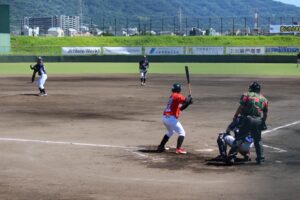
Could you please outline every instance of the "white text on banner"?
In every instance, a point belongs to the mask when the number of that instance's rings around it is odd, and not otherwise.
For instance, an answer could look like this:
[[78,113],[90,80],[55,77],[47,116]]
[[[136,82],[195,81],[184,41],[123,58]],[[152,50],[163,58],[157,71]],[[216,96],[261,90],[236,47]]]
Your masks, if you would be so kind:
[[140,47],[103,47],[104,53],[106,55],[141,55],[142,53],[142,48]]

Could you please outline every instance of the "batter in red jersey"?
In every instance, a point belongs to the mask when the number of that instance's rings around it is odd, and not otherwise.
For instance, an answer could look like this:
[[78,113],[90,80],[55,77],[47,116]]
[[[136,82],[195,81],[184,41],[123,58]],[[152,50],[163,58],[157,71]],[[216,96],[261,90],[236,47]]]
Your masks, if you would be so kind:
[[157,150],[158,152],[162,152],[166,150],[165,145],[173,134],[176,133],[179,135],[177,142],[176,153],[179,154],[186,154],[186,151],[182,148],[181,147],[184,140],[185,134],[185,132],[181,124],[178,120],[179,115],[181,111],[185,109],[191,104],[192,104],[192,97],[190,94],[187,98],[180,93],[182,88],[180,84],[176,83],[172,85],[172,92],[171,96],[170,96],[166,107],[163,113],[162,121],[165,126],[167,130],[167,131],[162,140]]

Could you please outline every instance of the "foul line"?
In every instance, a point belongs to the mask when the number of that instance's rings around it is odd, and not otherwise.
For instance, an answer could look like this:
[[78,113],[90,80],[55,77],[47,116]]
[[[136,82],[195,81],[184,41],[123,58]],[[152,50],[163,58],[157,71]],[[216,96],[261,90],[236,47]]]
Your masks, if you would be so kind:
[[64,141],[66,142],[57,141],[39,140],[24,139],[10,138],[0,138],[1,141],[6,141],[23,142],[41,143],[52,144],[57,144],[68,145],[85,146],[96,147],[109,148],[113,148],[130,149],[138,149],[138,147],[123,146],[113,145],[108,145],[96,144],[84,143],[72,142]]
[[281,126],[274,128],[270,130],[264,131],[262,133],[263,135],[271,132],[277,131],[277,130],[285,128],[291,126],[295,125],[300,123],[300,121],[297,121],[295,122]]
[[[291,123],[281,126],[274,128],[270,130],[263,131],[262,134],[263,135],[269,133],[274,132],[281,129],[291,126],[295,125],[300,123],[300,121],[296,121],[296,122]],[[280,148],[279,148],[267,145],[263,145],[264,147],[269,148],[275,150],[279,153],[284,153],[288,151]]]
[[[111,145],[96,144],[86,143],[82,143],[66,141],[60,141],[40,140],[25,139],[11,138],[0,138],[0,141],[5,141],[24,142],[40,143],[49,144],[56,144],[67,145],[86,146],[92,147],[109,148],[115,148],[137,150],[141,148],[131,146],[127,146]],[[287,127],[295,125],[300,123],[300,121],[296,121],[296,122],[291,123],[281,126],[274,128],[270,130],[264,131],[263,130],[262,135],[276,131]],[[273,149],[279,152],[287,152],[286,150],[275,147],[274,147],[267,145],[262,145],[265,147]],[[135,154],[144,157],[145,157],[145,155],[141,153],[135,152],[133,153]]]

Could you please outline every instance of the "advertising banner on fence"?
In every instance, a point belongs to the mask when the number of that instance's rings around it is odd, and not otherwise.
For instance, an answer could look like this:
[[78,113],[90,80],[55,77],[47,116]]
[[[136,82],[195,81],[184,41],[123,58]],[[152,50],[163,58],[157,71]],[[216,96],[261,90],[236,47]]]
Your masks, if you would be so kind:
[[270,25],[270,33],[300,33],[300,25]]
[[189,55],[223,55],[224,53],[224,47],[186,47],[186,54]]
[[101,53],[101,47],[62,47],[62,55],[100,55]]
[[107,55],[141,55],[142,53],[142,48],[140,47],[103,47],[104,54]]
[[226,54],[232,55],[236,55],[240,54],[242,55],[246,54],[251,55],[260,55],[265,54],[265,47],[227,47],[226,50]]
[[266,47],[266,53],[295,53],[299,52],[299,48],[297,47]]
[[145,50],[145,54],[148,55],[183,55],[184,53],[184,47],[146,47]]

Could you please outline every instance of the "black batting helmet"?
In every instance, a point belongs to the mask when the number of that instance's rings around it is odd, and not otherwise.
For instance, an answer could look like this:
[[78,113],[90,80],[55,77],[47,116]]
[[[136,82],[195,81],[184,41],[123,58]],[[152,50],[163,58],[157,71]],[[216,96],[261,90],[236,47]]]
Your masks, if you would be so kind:
[[181,84],[177,83],[174,83],[172,87],[172,92],[175,92],[180,93],[182,89]]
[[249,92],[251,92],[260,93],[261,87],[259,83],[255,82],[253,82],[249,87]]

